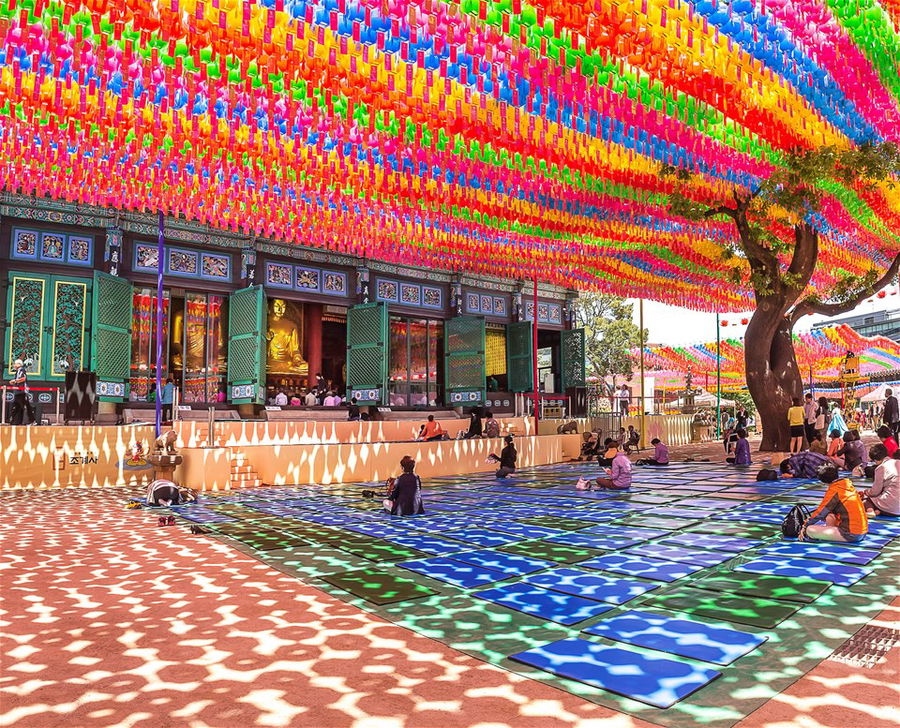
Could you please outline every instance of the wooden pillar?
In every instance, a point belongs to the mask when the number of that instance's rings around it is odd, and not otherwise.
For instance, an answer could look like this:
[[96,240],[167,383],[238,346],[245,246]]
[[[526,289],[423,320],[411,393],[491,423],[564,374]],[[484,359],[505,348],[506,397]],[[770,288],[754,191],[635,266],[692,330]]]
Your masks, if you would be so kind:
[[322,372],[322,327],[323,305],[319,303],[306,303],[304,307],[305,313],[305,337],[306,359],[309,367],[308,376],[308,387],[316,387],[316,374]]

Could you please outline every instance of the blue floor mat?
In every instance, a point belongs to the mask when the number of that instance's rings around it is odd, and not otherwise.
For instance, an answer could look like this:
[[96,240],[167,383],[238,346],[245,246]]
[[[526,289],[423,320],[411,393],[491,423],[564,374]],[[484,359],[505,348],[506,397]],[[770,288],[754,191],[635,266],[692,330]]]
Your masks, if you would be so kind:
[[649,591],[659,588],[660,585],[636,580],[609,577],[593,572],[567,568],[560,568],[532,575],[523,581],[552,590],[618,605],[626,602]]
[[880,555],[880,551],[858,548],[849,548],[843,545],[820,542],[800,542],[786,543],[782,542],[765,547],[758,552],[760,556],[781,556],[798,557],[860,565],[864,565],[869,563]]
[[627,538],[600,534],[577,532],[551,537],[544,540],[567,545],[594,548],[600,550],[612,550],[626,548],[641,543],[644,539]]
[[539,539],[568,533],[566,531],[527,524],[518,523],[514,521],[491,526],[501,532],[507,533],[529,539]]
[[445,557],[397,563],[397,566],[416,572],[440,581],[464,588],[468,588],[482,586],[509,578],[508,574],[461,562]]
[[471,593],[476,597],[525,613],[565,625],[572,625],[603,613],[614,607],[593,600],[561,593],[524,583],[519,583]]
[[727,665],[751,651],[764,642],[767,638],[741,631],[713,626],[692,620],[667,617],[640,611],[629,611],[602,621],[585,629],[586,633],[663,652],[722,665]]
[[589,568],[634,576],[659,581],[672,582],[701,570],[706,567],[686,563],[672,562],[620,554],[608,554],[579,563],[579,568]]
[[383,536],[384,540],[424,552],[440,556],[460,552],[470,548],[465,544],[436,536],[422,535],[410,533],[405,534],[396,536]]
[[498,571],[508,575],[526,574],[552,567],[557,566],[555,562],[518,556],[491,550],[486,549],[475,551],[464,552],[454,556],[455,560]]
[[806,559],[791,559],[780,556],[756,559],[735,567],[735,571],[769,574],[780,576],[805,577],[822,581],[828,581],[841,586],[850,586],[868,575],[872,571],[860,567],[836,563],[824,564],[820,562]]
[[456,531],[446,531],[442,532],[443,536],[467,543],[472,545],[486,547],[496,547],[522,540],[522,537],[515,535],[490,531],[475,526]]
[[645,544],[639,547],[623,552],[624,555],[640,558],[645,556],[655,559],[680,562],[706,567],[717,565],[734,557],[734,554],[698,549],[692,549],[681,546],[668,546],[661,544],[656,543],[652,544]]
[[602,645],[578,638],[569,638],[509,656],[511,659],[558,675],[607,690],[659,708],[667,708],[721,675],[717,670],[697,667],[689,663],[659,657],[652,657],[629,650]]
[[632,539],[649,540],[669,535],[673,531],[652,528],[614,524],[608,524],[591,527],[580,532],[581,533],[593,533],[602,535]]
[[763,541],[723,535],[700,533],[685,533],[667,538],[660,542],[662,545],[683,546],[732,552],[741,552],[762,545]]

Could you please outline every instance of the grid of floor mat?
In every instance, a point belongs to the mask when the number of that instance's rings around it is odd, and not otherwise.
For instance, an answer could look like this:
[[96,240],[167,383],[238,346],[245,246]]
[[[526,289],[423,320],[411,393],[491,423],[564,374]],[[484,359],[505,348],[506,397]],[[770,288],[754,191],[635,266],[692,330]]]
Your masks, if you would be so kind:
[[[673,464],[666,470],[636,467],[633,488],[627,492],[586,492],[573,489],[579,475],[592,475],[597,466],[569,464],[530,469],[502,482],[485,475],[437,478],[424,483],[425,516],[393,518],[381,512],[379,499],[364,499],[360,492],[373,484],[264,488],[234,492],[173,510],[249,554],[357,605],[466,652],[664,725],[689,725],[700,710],[708,725],[727,725],[756,708],[770,693],[739,699],[725,693],[761,666],[779,662],[783,680],[796,679],[797,654],[790,661],[784,646],[813,631],[820,646],[845,638],[864,623],[864,615],[887,600],[897,574],[889,570],[900,520],[873,520],[872,535],[858,545],[795,544],[781,539],[778,524],[795,501],[814,505],[824,488],[799,479],[756,485],[754,472],[707,464]],[[829,637],[821,637],[823,615],[845,614],[835,603],[853,604],[849,619],[831,617]],[[617,679],[622,672],[632,674],[630,682]]]

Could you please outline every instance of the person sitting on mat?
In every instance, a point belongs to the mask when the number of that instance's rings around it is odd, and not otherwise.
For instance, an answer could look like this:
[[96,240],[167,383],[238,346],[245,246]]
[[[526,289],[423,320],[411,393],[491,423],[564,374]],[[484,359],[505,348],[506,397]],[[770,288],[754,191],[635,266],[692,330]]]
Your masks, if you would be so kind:
[[395,479],[389,497],[385,502],[385,507],[390,503],[390,511],[391,515],[405,516],[425,513],[421,492],[421,482],[419,476],[414,473],[416,462],[409,456],[404,456],[400,462],[403,473]]
[[843,434],[844,445],[838,450],[834,460],[836,465],[848,471],[852,471],[859,466],[862,465],[866,458],[866,452],[865,447],[859,438],[858,432],[854,430],[849,430]]
[[811,437],[808,450],[815,453],[826,455],[827,453],[827,449],[822,439],[821,434],[817,431],[813,431],[810,437]]
[[820,454],[807,451],[798,453],[782,460],[779,466],[782,478],[816,478],[820,467],[831,462],[829,458]]
[[820,480],[829,486],[819,505],[803,526],[798,537],[798,541],[819,540],[837,542],[860,542],[868,532],[868,520],[862,500],[849,478],[840,478],[837,467],[832,463],[828,463],[819,468],[818,475]]
[[434,415],[428,415],[426,423],[421,426],[418,438],[419,440],[428,441],[435,441],[444,439],[445,432],[435,420]]
[[889,457],[893,458],[898,449],[898,445],[890,428],[885,425],[881,425],[876,431],[877,435],[886,449]]
[[474,407],[470,415],[469,427],[463,438],[465,439],[480,438],[483,433],[482,411],[480,407]]
[[669,451],[667,445],[658,438],[652,438],[651,443],[654,447],[654,454],[653,458],[647,458],[638,460],[636,464],[640,465],[667,466],[669,463]]
[[738,428],[736,432],[738,439],[734,451],[734,456],[725,458],[728,464],[739,466],[748,466],[752,463],[749,443],[746,430],[742,428]]
[[612,460],[611,468],[608,474],[597,478],[596,482],[598,489],[624,490],[629,489],[632,481],[632,463],[628,458],[624,451],[618,450]]
[[868,515],[873,516],[883,515],[900,516],[900,462],[889,455],[888,448],[883,444],[875,444],[869,451],[869,457],[875,464],[874,483],[871,488],[859,491]]
[[597,460],[598,464],[602,467],[611,467],[613,459],[618,452],[618,443],[613,438],[607,438],[604,440],[602,456],[601,454]]
[[499,463],[499,467],[495,474],[497,478],[504,478],[514,473],[516,468],[517,452],[513,442],[514,439],[512,435],[507,435],[504,439],[506,445],[501,452],[500,456],[493,454],[489,455],[488,459]]
[[836,459],[838,450],[840,450],[844,443],[841,432],[835,430],[831,430],[829,436],[830,439],[827,453],[828,457],[835,461],[839,467],[843,465],[843,459],[841,458],[839,463]]

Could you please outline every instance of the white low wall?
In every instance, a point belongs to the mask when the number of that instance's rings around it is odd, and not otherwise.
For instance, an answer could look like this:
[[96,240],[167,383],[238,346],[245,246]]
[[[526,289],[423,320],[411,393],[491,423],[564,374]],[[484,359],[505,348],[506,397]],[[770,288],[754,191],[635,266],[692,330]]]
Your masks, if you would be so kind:
[[[670,446],[683,446],[691,443],[691,425],[693,421],[693,415],[645,415],[644,420],[644,429],[642,433],[642,446],[647,447],[653,438],[658,438]],[[550,419],[538,421],[538,434],[554,434],[559,426],[574,421],[578,426],[579,434],[595,428],[595,422],[590,418],[572,418],[568,419]],[[631,425],[641,432],[641,418],[637,416],[628,416],[621,419],[621,426],[626,428]],[[617,433],[602,432],[603,437],[612,436]]]

